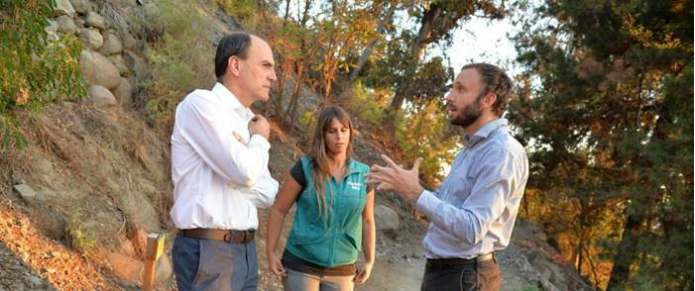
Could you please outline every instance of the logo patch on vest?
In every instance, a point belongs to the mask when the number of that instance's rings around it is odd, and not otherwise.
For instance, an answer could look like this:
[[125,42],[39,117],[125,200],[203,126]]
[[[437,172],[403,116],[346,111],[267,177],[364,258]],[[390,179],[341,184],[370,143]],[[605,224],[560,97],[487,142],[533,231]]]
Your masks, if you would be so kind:
[[352,189],[353,190],[360,190],[361,186],[362,188],[362,183],[349,181],[347,183]]

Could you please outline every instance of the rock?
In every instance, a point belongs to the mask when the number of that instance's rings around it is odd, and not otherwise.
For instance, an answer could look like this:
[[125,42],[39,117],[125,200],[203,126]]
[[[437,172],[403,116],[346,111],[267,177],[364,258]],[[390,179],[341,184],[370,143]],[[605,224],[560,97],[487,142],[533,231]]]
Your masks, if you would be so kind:
[[162,255],[158,261],[156,265],[155,276],[155,282],[159,283],[167,281],[170,278],[173,273],[173,269],[171,260],[169,256],[167,255]]
[[103,17],[96,13],[91,11],[87,14],[86,21],[86,25],[89,27],[97,28],[101,30],[107,29],[106,28],[105,21]]
[[71,3],[75,11],[80,14],[87,14],[90,10],[90,5],[88,0],[70,0]]
[[15,191],[21,196],[24,200],[29,201],[33,200],[37,198],[37,194],[29,185],[25,184],[19,184],[14,186]]
[[12,286],[11,290],[16,291],[22,291],[26,290],[26,288],[24,284],[20,282],[15,282]]
[[89,88],[89,94],[94,103],[98,107],[105,107],[115,105],[117,105],[117,102],[113,94],[106,88],[102,86],[98,85],[94,85]]
[[130,75],[130,71],[127,66],[124,59],[121,54],[114,54],[116,55],[111,55],[107,57],[116,67],[121,75],[122,76],[128,76]]
[[79,36],[85,46],[93,50],[98,50],[103,44],[103,37],[98,30],[86,28],[81,28],[83,29],[79,29]]
[[74,16],[76,12],[69,0],[57,0],[56,2],[56,6],[54,10],[54,13],[56,16],[65,15],[72,17]]
[[43,281],[39,278],[33,275],[30,275],[29,277],[29,281],[35,286],[39,286],[43,285]]
[[114,274],[120,278],[130,282],[135,282],[141,279],[141,276],[144,266],[143,262],[141,261],[126,255],[114,252],[106,252],[105,256],[109,264],[112,268]]
[[126,49],[131,49],[131,50],[136,47],[137,41],[129,32],[126,31],[122,33],[122,41],[123,47]]
[[381,205],[377,205],[375,209],[375,217],[377,230],[388,232],[396,232],[399,226],[399,218],[397,213],[392,209],[388,207]]
[[147,75],[148,66],[144,61],[138,54],[134,52],[129,50],[124,50],[124,57],[126,65],[133,73],[136,77],[141,78]]
[[43,29],[49,34],[52,33],[57,33],[58,29],[58,25],[57,22],[49,19],[48,21],[48,25]]
[[83,28],[85,27],[85,23],[84,19],[80,18],[82,17],[77,17],[74,21],[75,24],[77,28]]
[[48,24],[44,29],[46,31],[47,35],[47,39],[52,41],[56,41],[60,38],[57,34],[58,26],[57,27],[57,22],[49,19]]
[[159,218],[154,208],[149,201],[146,195],[140,192],[130,191],[125,191],[122,193],[124,202],[122,206],[126,209],[126,214],[143,227],[147,232],[159,232],[161,229]]
[[107,56],[115,54],[120,54],[122,51],[122,45],[120,39],[114,34],[110,32],[105,34],[104,35],[104,42],[102,46],[99,51],[102,55]]
[[80,60],[81,70],[84,78],[89,84],[96,85],[100,85],[108,89],[115,89],[120,83],[121,77],[117,68],[112,64],[110,60],[98,53],[84,50],[81,55]]
[[73,18],[65,15],[63,15],[57,18],[57,31],[66,34],[75,34],[77,30],[77,28],[73,20]]
[[[38,230],[46,236],[57,241],[64,241],[66,238],[67,220],[63,213],[54,207],[47,206],[45,202],[34,206],[31,211],[31,218]],[[46,195],[40,193],[43,191],[36,191],[41,195]]]
[[132,102],[132,94],[133,92],[132,87],[128,79],[122,78],[120,83],[113,91],[114,96],[116,97],[117,101],[123,105],[130,106]]

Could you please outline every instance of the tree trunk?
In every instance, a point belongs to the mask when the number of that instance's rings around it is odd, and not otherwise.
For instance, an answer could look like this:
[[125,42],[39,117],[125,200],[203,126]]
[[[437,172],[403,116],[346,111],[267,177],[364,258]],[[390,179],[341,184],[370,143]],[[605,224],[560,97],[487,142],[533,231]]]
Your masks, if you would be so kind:
[[[375,39],[368,44],[361,55],[357,65],[352,71],[349,76],[348,84],[350,85],[354,82],[373,52],[374,48],[382,41],[379,39]],[[384,28],[393,16],[394,13],[397,6],[396,4],[392,4],[389,8],[385,15],[381,18],[376,29],[378,32],[383,33]]]
[[641,230],[644,218],[635,216],[634,214],[630,214],[629,208],[628,210],[627,221],[626,221],[621,241],[619,245],[618,252],[614,260],[614,265],[610,275],[610,279],[606,291],[624,290],[623,286],[627,284],[630,274],[630,268],[637,257],[637,239]]
[[436,40],[432,35],[435,23],[440,20],[442,10],[438,4],[432,4],[424,14],[417,36],[413,43],[408,59],[404,60],[407,62],[405,72],[402,79],[399,83],[394,96],[388,110],[389,115],[385,121],[386,126],[391,129],[395,129],[396,125],[395,123],[396,117],[402,106],[407,94],[410,91],[411,81],[416,72],[418,66],[423,55],[430,43]]
[[285,13],[285,18],[284,18],[286,22],[289,18],[289,10],[291,2],[291,0],[287,0],[286,2]]
[[[296,77],[290,102],[285,114],[288,118],[286,125],[286,127],[290,132],[294,131],[294,123],[296,112],[298,105],[299,93],[301,89],[301,85],[305,77],[307,68],[304,59],[307,53],[306,39],[301,37],[300,44],[300,57],[295,63]],[[300,27],[305,28],[308,17],[308,13],[311,8],[312,2],[311,0],[305,0],[303,11],[299,21]]]
[[301,84],[304,78],[304,73],[305,67],[303,64],[297,63],[297,74],[290,103],[286,112],[285,115],[288,116],[287,125],[287,129],[291,131],[293,130],[295,115],[297,107],[299,97],[299,93],[301,89]]
[[312,4],[312,0],[305,0],[305,3],[302,15],[300,22],[300,25],[303,29],[306,25],[306,23],[308,19],[308,13],[310,9]]

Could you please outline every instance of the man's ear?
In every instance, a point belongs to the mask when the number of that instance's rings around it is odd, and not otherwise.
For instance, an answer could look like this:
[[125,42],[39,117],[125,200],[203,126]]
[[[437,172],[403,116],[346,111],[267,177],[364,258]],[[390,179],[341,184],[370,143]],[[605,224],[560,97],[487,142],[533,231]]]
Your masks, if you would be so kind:
[[237,56],[230,56],[228,59],[227,70],[233,75],[237,77],[240,75],[240,71],[241,61]]
[[491,106],[495,103],[497,96],[495,93],[489,92],[483,99],[483,103],[488,107],[493,107]]

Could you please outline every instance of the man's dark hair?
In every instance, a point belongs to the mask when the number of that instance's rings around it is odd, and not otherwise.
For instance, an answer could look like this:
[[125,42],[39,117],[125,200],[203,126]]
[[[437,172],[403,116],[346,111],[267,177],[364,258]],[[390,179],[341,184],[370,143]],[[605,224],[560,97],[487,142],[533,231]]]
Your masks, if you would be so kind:
[[501,117],[509,101],[513,85],[511,80],[507,75],[504,70],[496,66],[485,63],[474,63],[463,66],[462,71],[468,69],[476,69],[481,76],[481,80],[485,85],[482,92],[479,94],[482,96],[487,94],[490,92],[494,93],[497,97],[495,102],[492,106],[492,110],[497,116]]
[[217,47],[215,58],[215,73],[217,79],[220,83],[227,70],[229,57],[236,56],[241,59],[246,59],[248,55],[248,49],[251,43],[251,39],[250,34],[243,32],[236,32],[222,38]]

